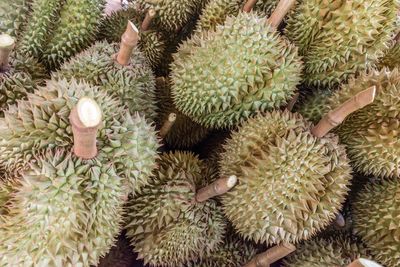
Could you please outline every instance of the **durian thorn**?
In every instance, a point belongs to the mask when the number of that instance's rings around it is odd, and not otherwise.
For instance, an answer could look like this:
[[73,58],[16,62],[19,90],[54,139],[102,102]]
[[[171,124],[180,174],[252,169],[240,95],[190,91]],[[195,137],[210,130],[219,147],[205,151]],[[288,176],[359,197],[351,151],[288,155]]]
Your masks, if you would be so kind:
[[381,267],[383,266],[373,261],[367,259],[361,258],[358,259],[354,261],[346,267]]
[[284,243],[275,246],[262,253],[257,255],[248,263],[243,267],[262,267],[269,266],[273,263],[284,257],[285,257],[296,250],[295,246],[289,243],[284,242]]
[[244,12],[248,13],[251,12],[258,0],[248,0],[243,7],[242,11],[243,9],[243,13]]
[[159,133],[162,138],[166,138],[165,137],[168,133],[172,127],[176,120],[177,115],[175,114],[177,113],[170,113],[168,116],[168,118],[164,123],[161,128]]
[[292,110],[298,99],[300,94],[298,93],[296,93],[289,102],[287,106],[286,105],[286,109],[289,111],[293,111]]
[[142,31],[146,31],[149,30],[151,23],[152,19],[156,16],[156,11],[153,9],[149,9],[147,12],[145,17],[141,25],[141,29]]
[[328,132],[343,122],[346,117],[352,113],[372,103],[374,100],[376,92],[376,86],[373,86],[359,93],[351,98],[334,110],[331,111],[320,120],[316,126],[311,129],[312,134],[317,137],[321,137],[325,136]]
[[345,225],[345,220],[342,214],[341,213],[337,213],[336,218],[335,216],[334,222],[335,226],[339,228],[343,228]]
[[130,21],[128,21],[127,26],[127,27],[121,38],[120,50],[119,51],[117,55],[117,62],[122,65],[128,65],[133,50],[136,46],[140,38],[139,37],[139,31],[135,25]]
[[200,203],[205,201],[213,197],[218,196],[224,194],[234,187],[235,186],[237,182],[237,178],[234,174],[230,176],[225,178],[220,178],[211,184],[205,187],[198,190],[195,197],[196,202]]
[[15,46],[15,40],[10,35],[6,34],[1,34],[0,37],[0,71],[6,70],[9,65],[9,57],[11,53]]
[[97,154],[97,150],[96,141],[97,131],[102,121],[102,113],[100,108],[96,102],[92,99],[88,97],[82,97],[77,104],[72,110],[70,114],[69,118],[72,128],[74,143],[73,151],[76,156],[85,159],[89,159],[94,158]]
[[296,1],[297,0],[280,0],[277,6],[274,11],[271,15],[267,20],[267,23],[272,27],[276,29],[280,24],[285,16],[294,5],[295,5]]

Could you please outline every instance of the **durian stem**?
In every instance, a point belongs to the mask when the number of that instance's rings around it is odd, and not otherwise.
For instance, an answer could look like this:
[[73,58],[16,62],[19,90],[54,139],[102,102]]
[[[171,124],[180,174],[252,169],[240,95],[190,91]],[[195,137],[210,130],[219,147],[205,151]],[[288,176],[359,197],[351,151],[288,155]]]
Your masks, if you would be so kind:
[[211,184],[205,187],[198,190],[195,197],[195,200],[200,203],[205,201],[213,197],[221,195],[227,192],[235,186],[237,182],[237,176],[233,175],[226,178],[221,178],[217,180]]
[[322,137],[326,135],[330,130],[342,123],[347,116],[356,111],[372,103],[374,100],[376,92],[376,88],[377,87],[373,86],[359,93],[350,99],[334,110],[331,111],[320,120],[316,126],[311,129],[312,134],[317,137]]
[[11,53],[15,46],[15,41],[10,35],[6,34],[1,34],[0,37],[0,72],[2,72],[6,70],[8,68],[9,64],[9,57]]
[[97,132],[102,120],[102,114],[100,108],[96,102],[92,99],[87,97],[82,97],[77,104],[72,110],[69,117],[70,123],[71,123],[74,140],[74,144],[73,151],[76,156],[85,159],[89,159],[94,158],[97,154],[96,138]]
[[382,267],[381,265],[373,261],[362,258],[360,258],[354,261],[346,267]]
[[243,7],[243,12],[249,13],[250,12],[251,12],[258,0],[248,0]]
[[126,30],[122,36],[121,39],[120,49],[117,55],[117,62],[122,65],[128,65],[133,50],[136,46],[139,40],[139,32],[136,26],[130,21],[129,20],[127,26]]
[[149,9],[142,23],[141,28],[142,31],[146,31],[149,30],[151,23],[152,19],[155,17],[156,13],[157,12],[153,9]]
[[340,213],[338,213],[335,218],[334,222],[337,227],[342,228],[344,227],[346,223],[345,224],[345,220],[342,214]]
[[161,128],[159,133],[162,138],[166,138],[165,137],[168,133],[172,127],[176,120],[176,114],[174,113],[170,113],[167,120],[166,120]]
[[273,263],[284,257],[285,257],[296,250],[295,246],[289,243],[283,243],[275,246],[262,253],[257,255],[248,263],[243,267],[262,267],[269,266]]
[[296,2],[296,0],[280,0],[276,8],[269,18],[268,17],[267,22],[271,27],[275,28],[279,28],[278,27],[282,21],[285,16],[294,5]]
[[298,99],[300,94],[298,93],[296,93],[289,102],[286,108],[288,111],[292,111],[292,110]]

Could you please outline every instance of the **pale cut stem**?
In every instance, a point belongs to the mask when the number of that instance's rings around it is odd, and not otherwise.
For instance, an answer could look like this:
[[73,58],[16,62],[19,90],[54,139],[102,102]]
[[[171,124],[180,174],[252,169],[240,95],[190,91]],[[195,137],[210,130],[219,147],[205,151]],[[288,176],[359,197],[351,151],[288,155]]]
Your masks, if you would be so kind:
[[258,0],[248,0],[243,7],[243,12],[249,13],[250,12],[251,12]]
[[345,219],[341,213],[338,213],[335,218],[334,222],[335,226],[339,228],[343,228],[345,225],[346,224]]
[[0,37],[0,70],[6,69],[9,65],[9,57],[11,53],[15,46],[15,40],[10,35],[6,34],[1,34]]
[[205,201],[213,197],[218,196],[224,194],[234,187],[236,185],[237,181],[237,177],[234,175],[224,178],[220,178],[211,184],[205,187],[198,190],[195,197],[196,201],[200,203]]
[[159,133],[162,138],[166,138],[165,137],[171,129],[176,120],[176,114],[174,113],[170,113],[167,120],[166,120],[161,128]]
[[285,257],[296,250],[295,246],[289,243],[283,243],[275,246],[262,253],[257,255],[248,263],[243,267],[260,267],[269,266],[280,259]]
[[280,0],[276,8],[269,18],[267,19],[267,23],[272,27],[276,29],[280,24],[285,16],[294,5],[295,5],[296,1],[297,0]]
[[352,113],[372,103],[374,100],[376,92],[376,86],[373,86],[359,93],[350,99],[334,110],[331,111],[320,120],[316,126],[311,129],[312,134],[317,137],[321,137],[325,136],[328,132],[343,122],[346,117]]
[[142,31],[146,31],[149,30],[151,23],[156,14],[156,11],[153,9],[149,9],[142,23],[141,28]]
[[292,111],[294,106],[296,103],[298,99],[300,94],[298,93],[296,93],[289,102],[286,108],[288,111]]
[[128,21],[126,30],[122,36],[121,39],[120,49],[117,55],[117,62],[122,65],[128,65],[133,50],[136,46],[139,40],[139,32],[136,26],[130,21]]
[[346,267],[381,267],[383,266],[373,261],[366,259],[360,258],[354,261]]
[[74,139],[74,144],[73,148],[74,154],[78,157],[85,159],[89,159],[94,158],[97,154],[97,150],[96,141],[97,131],[101,123],[102,119],[102,115],[101,110],[97,103],[93,99],[86,97],[84,97],[79,100],[77,105],[73,108],[70,114],[69,118],[72,128],[73,135]]

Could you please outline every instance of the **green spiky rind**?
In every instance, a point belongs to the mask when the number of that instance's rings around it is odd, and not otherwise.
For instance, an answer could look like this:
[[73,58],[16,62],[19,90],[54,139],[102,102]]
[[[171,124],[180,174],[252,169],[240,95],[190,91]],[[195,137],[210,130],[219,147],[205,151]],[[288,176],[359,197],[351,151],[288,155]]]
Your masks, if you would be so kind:
[[325,87],[334,87],[358,72],[365,70],[374,65],[388,47],[391,35],[395,28],[396,15],[398,8],[398,0],[370,1],[361,0],[339,2],[335,1],[306,0],[298,5],[295,12],[289,18],[285,33],[290,40],[299,47],[299,51],[304,57],[305,74],[304,82],[309,85]]
[[31,6],[31,14],[29,18],[29,21],[21,34],[22,34],[21,39],[18,46],[20,51],[23,53],[36,58],[39,59],[41,58],[45,49],[48,44],[48,40],[52,34],[52,30],[54,27],[62,5],[64,1],[54,0],[33,0]]
[[234,175],[238,176],[238,184],[230,191],[222,196],[223,209],[225,214],[241,236],[259,242],[266,243],[270,245],[282,242],[294,243],[311,237],[327,226],[341,208],[348,191],[351,178],[351,169],[343,146],[339,145],[336,135],[329,134],[322,138],[316,138],[310,132],[311,124],[302,118],[300,114],[279,111],[275,111],[246,121],[224,146],[225,151],[220,158],[220,170],[221,176]]
[[30,75],[35,82],[39,84],[40,84],[49,76],[46,69],[42,63],[41,63],[35,58],[31,56],[20,53],[15,53],[15,52],[11,54],[10,59],[10,65],[11,65],[14,72],[22,72]]
[[183,0],[179,1],[173,0],[162,0],[158,1],[150,0],[138,0],[137,2],[140,7],[145,11],[151,8],[155,10],[157,15],[154,19],[155,23],[168,32],[175,32],[179,30],[189,22],[191,18],[196,15],[196,11],[198,10],[200,1],[192,0]]
[[0,4],[0,18],[1,16],[0,25],[0,33],[6,33],[10,35],[15,38],[19,35],[22,28],[28,17],[29,17],[30,5],[31,0],[3,0]]
[[335,266],[347,266],[353,261],[359,258],[370,258],[371,253],[365,246],[364,244],[345,236],[338,236],[330,238],[317,238],[304,242],[297,247],[296,251],[283,260],[283,266],[288,267],[300,266],[305,267]]
[[203,170],[206,166],[195,156],[189,152],[162,153],[159,166],[149,186],[145,187],[129,204],[127,234],[135,251],[139,254],[139,258],[143,258],[146,264],[153,266],[180,266],[189,261],[203,256],[216,249],[221,242],[225,231],[225,223],[222,213],[219,209],[215,200],[209,200],[202,203],[196,203],[194,199],[196,191],[207,183],[208,178],[203,175]]
[[137,112],[149,119],[153,119],[156,117],[155,88],[154,76],[143,55],[140,51],[135,50],[132,54],[130,62],[128,66],[123,66],[119,64],[114,60],[114,55],[119,51],[119,44],[109,44],[105,41],[98,42],[61,66],[59,72],[53,73],[53,77],[60,77],[70,79],[74,77],[76,79],[82,79],[94,85],[100,86],[101,90],[105,90],[109,93],[116,94],[128,108],[131,113]]
[[389,267],[400,266],[400,224],[398,219],[400,215],[400,183],[398,179],[391,179],[372,184],[367,184],[363,190],[359,192],[358,196],[352,204],[354,223],[354,231],[365,243],[371,249],[375,256],[377,261]]
[[174,103],[180,111],[202,125],[211,128],[224,128],[233,126],[238,124],[257,112],[273,109],[285,104],[294,93],[295,87],[300,81],[302,64],[297,54],[297,49],[285,39],[280,37],[276,31],[264,23],[264,19],[259,18],[254,14],[240,13],[237,18],[231,17],[227,18],[224,25],[219,25],[216,31],[203,32],[194,36],[182,44],[178,53],[174,55],[175,60],[172,64],[172,71],[171,75],[173,83],[172,92]]
[[175,122],[170,130],[165,137],[164,140],[170,147],[179,149],[192,147],[198,143],[205,138],[209,134],[209,130],[194,122],[188,117],[178,111],[175,107],[172,100],[171,93],[171,86],[168,80],[162,85],[157,85],[157,96],[159,105],[159,110],[158,123],[160,127],[167,120],[170,113],[174,113],[177,115]]
[[379,65],[381,68],[386,67],[391,68],[389,69],[398,68],[400,65],[400,45],[397,41],[386,53],[384,57],[380,59]]
[[21,101],[4,112],[4,118],[0,120],[0,152],[0,168],[18,177],[30,161],[38,154],[46,148],[61,147],[72,149],[73,143],[72,132],[68,117],[72,109],[81,97],[86,96],[93,98],[100,106],[103,116],[103,124],[98,134],[98,147],[108,154],[108,161],[113,162],[118,173],[128,187],[127,193],[139,191],[142,186],[146,184],[154,167],[157,155],[158,141],[154,127],[147,124],[139,114],[130,115],[121,102],[107,94],[104,90],[100,90],[96,87],[92,87],[85,83],[77,83],[74,79],[70,80],[49,81],[46,87],[39,87],[34,94],[27,94],[27,100]]
[[95,39],[102,16],[105,0],[66,0],[66,2],[61,9],[59,17],[56,21],[57,26],[52,34],[51,39],[47,44],[42,56],[43,62],[47,65],[48,69],[53,70],[57,68],[67,59],[91,45]]
[[230,235],[225,238],[224,243],[220,245],[218,249],[214,251],[204,258],[196,262],[190,263],[185,266],[189,267],[238,267],[243,266],[248,262],[256,255],[257,251],[256,247],[252,244],[244,241],[234,235]]
[[253,10],[262,14],[268,17],[270,16],[275,9],[279,1],[277,0],[260,0],[262,1],[257,1],[257,2],[254,7]]
[[358,93],[372,86],[376,86],[376,95],[373,103],[347,117],[346,120],[334,130],[339,136],[341,141],[346,147],[347,153],[351,160],[353,168],[357,171],[361,173],[378,177],[400,177],[400,152],[398,147],[400,143],[398,127],[400,124],[400,99],[399,95],[400,85],[399,70],[395,69],[391,71],[384,69],[380,71],[372,71],[368,73],[363,73],[357,78],[349,80],[349,83],[342,86],[341,90],[336,91],[329,99],[324,113],[337,107]]
[[161,33],[158,32],[154,30],[148,30],[150,31],[141,32],[140,37],[141,38],[138,44],[139,47],[141,51],[142,51],[146,58],[152,68],[156,68],[164,58],[166,49],[166,43],[163,38]]
[[324,90],[316,90],[311,93],[303,97],[299,102],[294,105],[294,111],[299,113],[306,119],[314,123],[318,123],[326,111],[326,106],[328,102],[328,98],[332,95],[332,91],[328,89]]
[[[68,152],[61,150],[48,151],[30,163],[30,167],[22,177],[19,186],[14,188],[15,192],[11,200],[10,211],[1,226],[0,265],[7,266],[88,266],[97,264],[100,256],[104,256],[115,241],[115,237],[121,228],[124,187],[112,164],[96,159],[88,161],[83,161],[76,158]],[[100,151],[99,158],[104,157]]]
[[234,1],[230,0],[210,0],[204,8],[197,23],[196,30],[199,31],[211,30],[215,30],[217,25],[225,24],[224,23],[227,17],[232,16],[236,16],[240,10],[240,5],[241,1],[237,0]]

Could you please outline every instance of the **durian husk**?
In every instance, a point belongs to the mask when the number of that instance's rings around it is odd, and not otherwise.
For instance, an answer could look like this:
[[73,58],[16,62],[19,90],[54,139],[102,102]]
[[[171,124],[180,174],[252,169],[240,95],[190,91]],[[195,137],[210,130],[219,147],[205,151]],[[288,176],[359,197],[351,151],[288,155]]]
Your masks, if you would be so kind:
[[0,3],[0,33],[6,33],[10,35],[15,38],[18,37],[29,16],[30,10],[30,5],[33,0],[2,0]]
[[386,52],[385,56],[380,59],[379,64],[379,65],[381,68],[386,67],[391,69],[398,68],[400,65],[400,43],[398,42],[397,42]]

